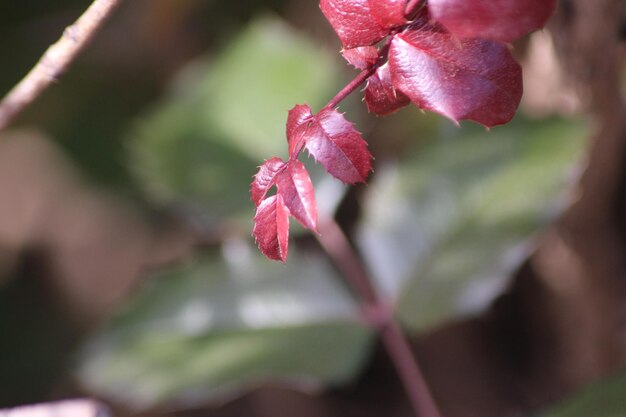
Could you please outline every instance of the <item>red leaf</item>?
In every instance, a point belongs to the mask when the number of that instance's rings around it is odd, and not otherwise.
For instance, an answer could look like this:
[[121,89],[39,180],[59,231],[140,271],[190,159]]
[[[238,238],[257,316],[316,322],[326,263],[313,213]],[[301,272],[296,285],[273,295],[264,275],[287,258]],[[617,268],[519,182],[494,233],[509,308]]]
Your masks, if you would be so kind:
[[522,95],[522,85],[521,68],[505,45],[494,41],[471,39],[459,40],[437,26],[426,25],[394,36],[389,53],[389,62],[392,80],[395,87],[406,95],[419,107],[442,114],[455,121],[466,119],[473,120],[488,127],[508,122],[514,115]]
[[292,160],[288,164],[285,170],[278,175],[276,181],[278,192],[283,198],[286,206],[289,210],[290,214],[300,222],[304,226],[309,229],[316,231],[317,227],[317,209],[314,189],[308,173],[303,163],[297,160]]
[[280,194],[276,194],[266,199],[258,206],[254,221],[255,225],[253,231],[253,235],[260,250],[268,258],[285,262],[287,258],[288,252],[289,221],[288,218],[289,213]]
[[383,27],[373,18],[370,8],[370,0],[320,0],[320,7],[323,13],[337,34],[345,48],[352,48],[360,46],[365,46],[374,44],[386,36],[389,32],[387,28]]
[[363,70],[370,67],[375,64],[378,60],[379,56],[379,52],[377,48],[373,46],[364,46],[360,47],[342,50],[342,54],[348,63],[354,66],[355,68]]
[[395,89],[392,83],[389,67],[389,64],[385,64],[377,69],[375,74],[369,77],[365,91],[365,101],[369,112],[371,112],[381,116],[390,114],[409,104],[410,100],[405,94]]
[[277,173],[284,167],[285,163],[282,159],[275,157],[264,162],[264,164],[259,167],[259,170],[255,176],[251,186],[251,199],[257,208],[273,184],[273,181]]
[[491,39],[506,42],[510,42],[534,30],[542,28],[555,9],[557,0],[428,0],[428,7],[433,18],[442,24],[453,34],[458,37]]
[[346,120],[342,114],[333,109],[324,108],[314,118],[314,122],[311,126],[310,132],[307,136],[306,147],[309,152],[318,162],[322,164],[329,173],[344,182],[349,183],[365,182],[369,173],[372,169],[371,162],[372,157],[367,148],[367,144],[351,123]]
[[297,105],[289,111],[286,128],[286,133],[289,150],[289,155],[295,159],[304,145],[306,130],[309,121],[313,118],[310,107],[305,104],[303,105]]
[[380,26],[386,28],[393,28],[407,23],[404,13],[407,4],[407,0],[369,0],[369,6],[373,17]]

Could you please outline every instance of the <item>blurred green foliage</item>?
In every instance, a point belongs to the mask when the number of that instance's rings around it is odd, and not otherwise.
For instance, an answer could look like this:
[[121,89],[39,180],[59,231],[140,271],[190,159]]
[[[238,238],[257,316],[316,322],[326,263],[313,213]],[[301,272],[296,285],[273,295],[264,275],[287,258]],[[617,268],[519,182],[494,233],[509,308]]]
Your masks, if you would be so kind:
[[[159,274],[149,289],[91,343],[84,354],[80,374],[82,382],[95,392],[140,409],[164,402],[203,401],[265,380],[298,381],[334,384],[352,379],[365,364],[373,335],[358,322],[356,305],[324,258],[310,253],[292,255],[286,267],[264,260],[248,239],[237,238],[216,253],[173,271]],[[398,298],[398,315],[413,328],[422,329],[485,306],[505,284],[504,273],[520,259],[532,235],[558,211],[560,194],[574,161],[580,156],[584,130],[581,125],[562,121],[534,122],[522,118],[488,133],[474,125],[452,130],[447,122],[441,123],[437,140],[400,161],[381,166],[365,195],[363,220],[358,225],[358,244],[384,292]],[[168,97],[131,132],[135,165],[143,182],[162,201],[189,200],[200,204],[209,215],[220,219],[244,216],[248,225],[252,214],[247,192],[252,174],[262,159],[285,152],[284,125],[287,108],[304,101],[318,107],[331,96],[341,73],[326,55],[277,19],[265,17],[250,24],[216,59],[195,61],[179,75]]]
[[559,120],[535,122],[518,117],[514,122],[487,132],[477,126],[466,126],[452,133],[443,131],[439,139],[399,165],[390,164],[379,169],[367,195],[364,218],[359,228],[358,239],[366,260],[383,292],[396,299],[398,315],[404,323],[417,330],[429,328],[463,314],[474,313],[485,307],[505,286],[507,273],[522,260],[535,233],[558,213],[565,196],[562,192],[583,149],[585,130],[581,123]]
[[221,394],[231,395],[244,387],[267,381],[280,381],[304,385],[337,384],[347,382],[362,368],[372,345],[372,332],[359,321],[355,303],[342,285],[340,279],[321,256],[293,252],[287,265],[269,262],[243,240],[226,245],[223,252],[204,257],[187,265],[157,274],[150,282],[149,287],[87,347],[79,374],[84,385],[95,392],[135,408],[149,407],[164,402],[183,402],[189,406],[201,404]]
[[[248,21],[265,3],[253,1],[229,2],[209,1],[199,19],[210,45],[215,48],[178,71],[172,87],[147,114],[144,109],[160,92],[159,80],[149,65],[133,72],[111,71],[80,59],[59,88],[53,89],[25,115],[53,133],[89,177],[143,194],[146,189],[155,204],[197,204],[215,222],[243,220],[247,236],[253,213],[247,190],[257,166],[272,155],[286,156],[284,127],[288,108],[306,101],[315,111],[337,91],[345,77],[341,60],[274,15]],[[192,262],[150,275],[135,298],[83,348],[77,373],[81,383],[96,395],[139,409],[166,403],[198,404],[269,380],[312,386],[342,384],[357,376],[367,362],[375,336],[359,321],[357,305],[326,258],[313,250],[294,249],[286,266],[265,261],[247,237],[233,236],[218,248],[211,248]],[[533,237],[559,210],[564,197],[560,193],[581,154],[586,129],[581,123],[561,120],[532,121],[519,117],[512,123],[487,132],[476,126],[455,127],[438,117],[408,109],[376,125],[384,127],[375,146],[386,152],[386,160],[380,159],[372,183],[363,191],[363,218],[358,219],[355,240],[383,292],[396,301],[398,315],[409,328],[423,330],[460,315],[478,312],[507,284],[506,274],[526,254]],[[69,330],[51,326],[53,308],[31,309],[35,320],[15,322],[34,290],[27,289],[18,306],[1,302],[0,320],[11,333],[24,335],[18,342],[5,338],[1,341],[12,345],[3,352],[22,351],[23,356],[9,359],[39,367],[14,386],[19,391],[40,373],[35,396],[22,396],[9,391],[7,398],[37,399],[50,388],[66,357],[51,361],[39,352],[42,348],[65,354]],[[623,381],[597,387],[549,416],[588,416],[575,410],[593,410],[599,398],[619,410]],[[325,174],[323,182],[315,176],[318,202],[331,215],[342,195],[342,186]],[[11,59],[18,64],[0,71],[1,79],[9,88],[42,52],[38,46]],[[46,14],[60,4],[49,1],[10,4],[13,13],[28,17],[27,5],[38,4]],[[2,56],[7,56],[21,30],[3,32]],[[360,118],[351,101],[343,106],[357,122]],[[17,290],[6,286],[0,299],[9,299]],[[39,36],[41,50],[51,42],[50,36]],[[359,129],[376,126],[371,117]],[[418,148],[412,137],[431,144]],[[275,0],[268,7],[279,8],[283,1]],[[419,121],[404,124],[408,116]],[[83,6],[69,0],[64,5]]]
[[253,22],[232,41],[219,57],[211,60],[198,60],[180,74],[168,98],[150,115],[142,119],[140,125],[130,137],[135,157],[133,165],[155,197],[162,201],[189,200],[200,204],[213,216],[232,216],[243,211],[250,217],[251,207],[248,192],[252,176],[263,160],[275,155],[284,155],[286,150],[285,125],[287,111],[297,103],[307,102],[314,107],[320,107],[332,94],[341,78],[338,61],[276,18],[265,17]]
[[[342,286],[340,277],[319,257],[292,255],[286,267],[269,262],[242,240],[234,262],[226,245],[224,255],[216,254],[156,279],[156,287],[144,294],[119,318],[89,345],[80,374],[85,385],[97,392],[138,407],[195,396],[204,400],[267,378],[334,383],[346,381],[361,369],[371,345],[371,332],[358,321],[355,303]],[[264,17],[253,22],[233,40],[217,58],[198,60],[182,70],[164,102],[140,122],[130,135],[134,167],[156,200],[171,203],[185,201],[200,205],[211,218],[224,220],[242,216],[248,226],[253,212],[247,191],[252,176],[262,159],[284,153],[286,142],[284,128],[287,111],[296,103],[307,102],[315,108],[320,106],[332,95],[342,77],[337,61],[276,18]],[[343,191],[326,182],[318,191],[325,196],[324,206]]]

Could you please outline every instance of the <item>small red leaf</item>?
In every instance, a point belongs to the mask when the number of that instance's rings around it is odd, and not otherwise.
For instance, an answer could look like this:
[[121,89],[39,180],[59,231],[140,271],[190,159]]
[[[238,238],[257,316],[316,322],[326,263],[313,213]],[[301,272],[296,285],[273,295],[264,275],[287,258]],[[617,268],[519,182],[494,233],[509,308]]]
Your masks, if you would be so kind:
[[303,105],[297,105],[289,111],[286,128],[286,134],[289,150],[289,154],[293,159],[297,158],[297,155],[304,145],[306,130],[309,120],[313,119],[311,108],[305,104]]
[[375,74],[368,78],[364,96],[368,111],[382,116],[390,114],[407,105],[410,103],[410,99],[405,95],[393,86],[389,68],[389,64],[385,64],[377,69]]
[[303,163],[297,160],[294,160],[289,162],[285,170],[277,176],[276,181],[278,192],[283,198],[284,202],[290,213],[297,220],[304,226],[309,229],[316,231],[317,227],[317,209],[314,189],[308,173]]
[[534,30],[542,28],[555,10],[556,0],[428,0],[428,8],[433,18],[445,26],[453,35],[463,38],[479,38],[496,40],[504,42],[510,42]]
[[268,258],[285,262],[287,258],[288,252],[289,220],[289,213],[280,194],[276,194],[266,199],[258,206],[254,221],[253,235],[260,250]]
[[320,7],[323,13],[337,34],[345,48],[352,48],[360,46],[365,46],[374,44],[386,36],[389,32],[387,28],[383,27],[373,18],[370,8],[370,0],[320,0]]
[[257,208],[273,184],[276,174],[284,167],[285,163],[282,159],[275,157],[264,162],[264,164],[259,167],[259,170],[255,176],[250,188],[251,198]]
[[369,6],[373,17],[381,27],[388,28],[393,28],[407,23],[404,13],[407,4],[407,0],[369,0]]
[[305,145],[310,154],[332,175],[346,183],[365,182],[372,168],[371,161],[372,157],[367,148],[367,144],[352,124],[346,120],[342,114],[333,109],[324,108],[315,116]]
[[392,80],[395,87],[411,99],[418,107],[436,112],[446,116],[455,121],[464,119],[473,120],[488,127],[508,122],[514,116],[522,94],[521,68],[505,45],[494,41],[474,39],[457,39],[438,26],[425,25],[394,36],[389,53],[389,62]]
[[364,46],[360,47],[342,50],[342,54],[348,63],[354,66],[355,68],[363,70],[368,68],[375,64],[379,57],[379,52],[377,48],[373,46]]

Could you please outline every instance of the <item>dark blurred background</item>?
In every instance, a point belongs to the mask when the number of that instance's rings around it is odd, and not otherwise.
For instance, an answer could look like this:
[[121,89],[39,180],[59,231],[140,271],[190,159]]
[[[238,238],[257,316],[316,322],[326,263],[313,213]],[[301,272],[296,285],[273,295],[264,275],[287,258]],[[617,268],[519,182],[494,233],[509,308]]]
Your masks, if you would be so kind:
[[[288,108],[304,102],[319,110],[355,73],[339,56],[340,44],[314,1],[135,0],[124,2],[95,40],[62,77],[32,105],[0,139],[0,408],[89,395],[110,405],[117,415],[242,415],[361,416],[410,415],[400,387],[373,333],[360,319],[356,299],[314,238],[300,228],[293,228],[291,258],[283,266],[261,257],[250,237],[253,208],[248,196],[250,179],[265,158],[286,155],[284,128]],[[340,106],[369,142],[376,161],[370,185],[346,188],[309,161],[322,214],[336,218],[359,252],[381,293],[393,304],[446,416],[527,416],[581,392],[546,416],[626,416],[626,379],[617,377],[579,392],[583,386],[618,371],[624,363],[622,274],[622,161],[596,155],[603,137],[609,137],[608,154],[621,155],[625,129],[621,104],[623,43],[616,34],[621,20],[603,21],[602,14],[619,17],[625,7],[618,1],[600,0],[594,21],[572,0],[562,2],[552,26],[521,41],[514,48],[525,69],[525,94],[520,112],[511,123],[488,131],[470,123],[458,127],[443,118],[410,107],[384,119],[368,115],[358,93]],[[0,2],[0,91],[6,92],[23,77],[45,51],[89,4],[83,0],[25,0]],[[597,184],[611,185],[604,195],[580,198],[580,190]],[[607,203],[602,213],[575,208],[585,198]],[[597,163],[605,168],[592,180],[585,176]],[[602,40],[585,38],[590,30],[607,35]],[[596,60],[589,56],[599,48],[606,52]]]

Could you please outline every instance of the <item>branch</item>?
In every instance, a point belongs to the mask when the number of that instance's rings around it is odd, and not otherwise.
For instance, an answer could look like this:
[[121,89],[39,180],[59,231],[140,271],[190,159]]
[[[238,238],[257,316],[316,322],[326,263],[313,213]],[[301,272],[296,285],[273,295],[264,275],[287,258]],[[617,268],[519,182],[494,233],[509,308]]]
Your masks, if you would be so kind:
[[347,85],[339,92],[326,104],[325,108],[334,108],[349,95],[353,92],[371,76],[375,73],[378,68],[385,63],[392,40],[392,36],[389,36],[383,45],[381,46],[378,58],[374,64],[363,70]]
[[338,268],[348,283],[361,299],[361,303],[364,315],[370,324],[374,324],[385,348],[390,357],[405,391],[415,415],[419,417],[442,417],[440,413],[412,351],[410,345],[385,302],[381,300],[363,264],[337,223],[332,219],[328,219],[319,223],[319,233],[317,237],[322,247]]
[[66,28],[61,38],[54,44],[50,46],[35,66],[4,98],[0,103],[0,131],[6,129],[19,114],[56,80],[61,74],[65,72],[77,55],[83,50],[115,8],[122,0],[95,0],[87,10],[79,18],[74,24]]
[[328,108],[334,108],[350,94],[353,92],[362,84],[372,75],[373,75],[377,68],[377,66],[373,66],[369,68],[364,70],[363,70],[347,85],[332,98],[325,107]]

